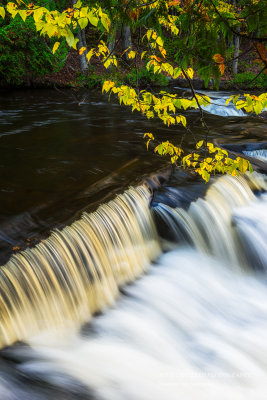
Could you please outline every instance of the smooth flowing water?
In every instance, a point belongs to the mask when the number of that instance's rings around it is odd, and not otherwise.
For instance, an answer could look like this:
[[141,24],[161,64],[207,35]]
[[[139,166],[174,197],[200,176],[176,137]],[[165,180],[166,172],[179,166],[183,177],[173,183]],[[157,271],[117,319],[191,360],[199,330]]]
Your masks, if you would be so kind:
[[[184,134],[183,127],[168,128],[154,120],[147,120],[137,113],[131,113],[128,109],[108,100],[98,92],[86,91],[29,90],[0,92],[0,171],[1,179],[0,202],[0,260],[2,264],[8,260],[14,247],[25,248],[48,236],[50,229],[64,226],[79,218],[83,209],[90,211],[95,210],[100,202],[111,200],[118,192],[122,193],[130,185],[138,184],[142,178],[166,164],[165,160],[147,151],[142,135],[146,132],[152,131],[159,139],[166,140],[166,136],[179,144]],[[226,117],[206,113],[207,122],[211,128],[211,138],[218,137],[223,141],[234,143],[242,140],[250,142],[262,141],[265,137],[266,127],[265,121],[245,116],[241,117],[232,116]],[[198,112],[186,112],[195,137],[201,139],[205,131],[200,127]],[[195,142],[194,137],[186,135],[182,140],[185,148]],[[226,93],[214,100],[215,93],[211,93],[214,102],[222,99]],[[216,109],[221,112],[222,106]]]
[[[6,113],[2,119],[3,167],[9,167],[9,185],[13,189],[1,195],[2,212],[1,229],[4,240],[17,241],[20,235],[41,233],[77,217],[77,221],[62,230],[58,230],[37,245],[13,256],[0,270],[1,347],[11,344],[0,351],[0,400],[37,400],[142,399],[146,400],[177,399],[227,399],[262,400],[266,398],[267,388],[266,334],[267,330],[267,182],[266,175],[255,172],[242,177],[215,177],[209,186],[191,179],[180,171],[153,198],[146,184],[124,191],[129,184],[137,182],[137,173],[141,177],[159,166],[146,152],[141,143],[141,133],[155,128],[160,136],[173,131],[150,126],[141,118],[126,124],[129,114],[127,110],[120,111],[115,104],[106,120],[107,103],[82,97],[79,106],[75,100],[48,98],[44,92],[34,97],[30,91],[17,114],[19,132],[14,131],[16,118],[8,125],[8,113],[14,114],[19,97],[18,93],[6,101]],[[229,143],[239,142],[242,135],[252,143],[264,140],[266,124],[247,117],[210,117],[208,122],[213,123],[212,134]],[[118,185],[124,193],[90,213],[97,203],[113,197]],[[12,158],[20,170],[7,158],[23,143],[23,159]],[[45,165],[38,184],[44,189],[40,194],[36,188],[39,165]],[[83,167],[89,168],[102,165],[101,173],[91,174]],[[22,123],[29,110],[31,117],[23,132]],[[30,173],[28,182],[19,180],[27,168]],[[90,120],[98,120],[98,127],[90,132]],[[43,114],[33,112],[43,103]],[[130,163],[129,151],[139,161]],[[193,111],[188,117],[193,123],[197,116]],[[50,113],[57,119],[46,122]],[[120,124],[122,135],[118,132],[115,122]],[[195,128],[195,134],[201,137],[202,132]],[[68,178],[80,175],[69,184]],[[52,164],[55,168],[54,176],[49,168]],[[80,217],[81,211],[86,208],[87,212]],[[185,145],[190,144],[190,138],[186,138]],[[7,172],[2,184],[8,181]],[[4,199],[10,208],[5,210]],[[110,158],[103,157],[110,150]],[[53,134],[59,142],[53,143]],[[115,124],[109,132],[111,121]]]

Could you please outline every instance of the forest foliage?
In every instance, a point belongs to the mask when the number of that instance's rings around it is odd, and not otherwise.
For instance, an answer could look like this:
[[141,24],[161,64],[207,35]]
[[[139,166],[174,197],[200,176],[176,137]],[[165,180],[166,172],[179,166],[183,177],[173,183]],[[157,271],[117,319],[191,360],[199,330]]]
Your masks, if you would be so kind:
[[[266,32],[267,9],[261,0],[224,0],[174,0],[170,1],[156,0],[115,0],[98,2],[93,0],[68,2],[60,1],[40,1],[34,2],[18,0],[0,5],[0,15],[4,22],[7,18],[15,27],[24,26],[20,29],[35,30],[41,37],[36,43],[32,41],[31,46],[36,46],[36,64],[38,64],[39,45],[50,50],[47,55],[46,69],[53,61],[52,56],[58,57],[56,62],[60,63],[64,54],[65,44],[74,49],[89,63],[95,58],[103,64],[109,74],[126,60],[135,70],[135,85],[119,84],[111,79],[106,79],[103,84],[102,91],[116,97],[121,104],[141,113],[148,118],[157,118],[168,126],[183,125],[186,134],[192,134],[185,115],[187,109],[198,109],[200,114],[199,124],[206,129],[206,138],[198,142],[189,154],[184,154],[181,138],[177,139],[178,144],[167,141],[157,142],[153,133],[145,133],[148,147],[152,145],[155,152],[160,155],[168,156],[173,164],[193,169],[206,181],[216,172],[237,175],[251,169],[250,163],[242,158],[232,159],[225,150],[219,148],[208,142],[209,129],[206,124],[203,108],[211,102],[209,97],[197,93],[192,85],[195,72],[207,83],[212,76],[216,85],[233,60],[235,38],[247,40],[249,51],[255,53],[255,62],[260,66],[259,75],[267,71]],[[140,68],[144,66],[153,75],[171,79],[183,78],[192,92],[189,97],[181,98],[178,94],[161,91],[156,93],[152,90],[142,89],[139,84]],[[267,106],[267,93],[256,95],[245,94],[240,96],[232,96],[228,101],[232,101],[236,107],[259,115]],[[125,49],[120,49],[121,32],[126,25],[136,37],[135,44]],[[99,39],[94,47],[87,47],[80,34],[86,29],[96,30]],[[165,45],[170,39],[176,44],[170,58]],[[8,31],[6,40],[11,40]]]

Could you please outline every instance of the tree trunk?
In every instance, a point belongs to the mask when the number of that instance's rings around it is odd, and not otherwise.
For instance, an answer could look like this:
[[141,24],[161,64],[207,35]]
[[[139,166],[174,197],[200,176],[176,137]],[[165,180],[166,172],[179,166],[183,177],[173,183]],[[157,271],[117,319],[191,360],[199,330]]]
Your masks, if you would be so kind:
[[[236,75],[238,72],[238,60],[240,44],[240,37],[237,35],[235,35],[233,39],[234,41],[234,51],[232,69],[233,74]],[[238,0],[233,0],[233,5],[236,6],[238,2]],[[237,27],[236,31],[239,33],[240,31],[240,27]]]
[[125,52],[124,57],[127,61],[128,59],[128,54],[131,49],[132,45],[131,35],[131,31],[130,26],[124,25],[122,28],[122,51],[124,51],[129,48],[131,48]]
[[115,47],[116,41],[116,31],[113,31],[110,35],[108,39],[108,48],[110,53],[113,53]]
[[[237,35],[235,35],[234,40],[234,58],[232,68],[233,73],[235,76],[238,72],[238,60],[240,44],[240,37]],[[240,30],[240,28],[237,28],[238,33]]]
[[[81,72],[84,73],[87,71],[88,67],[87,59],[86,57],[87,51],[87,46],[85,34],[85,30],[83,29],[84,30],[79,29],[77,36],[79,40],[77,44],[78,53],[82,47],[85,47],[86,49],[82,54],[79,54],[80,66]],[[77,2],[77,0],[73,0],[73,7]]]

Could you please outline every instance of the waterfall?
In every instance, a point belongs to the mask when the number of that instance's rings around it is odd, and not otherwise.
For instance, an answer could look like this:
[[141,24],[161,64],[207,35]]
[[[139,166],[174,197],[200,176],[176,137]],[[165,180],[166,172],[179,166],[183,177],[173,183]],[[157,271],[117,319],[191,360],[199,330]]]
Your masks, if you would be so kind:
[[160,249],[155,228],[149,210],[150,192],[144,185],[136,189],[132,188],[109,203],[101,206],[92,214],[85,213],[81,219],[60,231],[54,231],[50,237],[35,247],[13,256],[7,264],[0,269],[0,305],[1,313],[0,336],[0,346],[9,345],[18,340],[25,340],[41,331],[53,328],[77,325],[89,320],[93,314],[114,302],[120,286],[135,279],[145,271],[151,261],[159,255]]
[[244,154],[252,158],[255,158],[261,161],[266,162],[267,162],[267,150],[265,149],[259,149],[255,150],[247,151],[249,150],[243,150],[243,154]]
[[[267,363],[266,359],[267,303],[266,277],[267,265],[267,176],[255,173],[237,177],[223,176],[214,179],[202,197],[189,196],[184,188],[170,191],[172,204],[184,204],[183,208],[164,205],[164,189],[158,197],[162,202],[149,209],[150,193],[146,187],[132,188],[91,214],[84,214],[80,220],[60,231],[54,231],[49,238],[32,249],[16,255],[1,269],[0,279],[1,297],[1,346],[22,339],[27,340],[27,344],[18,344],[0,350],[0,400],[47,400],[51,398],[61,400],[141,400],[223,400],[227,399],[244,400],[265,399],[267,390]],[[161,254],[156,225],[162,235],[162,245],[172,250]],[[140,276],[146,270],[146,276],[130,285],[120,286]],[[90,318],[95,313],[112,304],[107,311]],[[120,288],[121,296],[114,302]],[[170,235],[163,236],[166,229]],[[154,259],[153,268],[148,268]]]
[[204,109],[206,111],[210,113],[211,114],[222,116],[235,116],[242,117],[247,115],[241,110],[237,110],[233,103],[231,101],[226,107],[225,103],[228,98],[229,97],[222,97],[220,98],[211,98],[211,104],[207,105]]
[[[177,249],[163,255],[155,267],[150,270],[148,276],[125,288],[125,294],[115,307],[92,321],[92,325],[84,327],[82,335],[55,344],[50,340],[32,345],[39,356],[38,360],[34,358],[18,367],[24,376],[39,378],[45,375],[49,382],[59,381],[63,372],[75,378],[92,390],[96,394],[89,399],[114,400],[163,400],[223,400],[227,399],[244,400],[264,400],[267,392],[267,362],[266,358],[267,302],[266,283],[260,281],[257,277],[228,269],[214,258],[190,249]],[[50,376],[51,368],[58,373]]]
[[[189,245],[204,253],[211,254],[235,267],[246,266],[248,267],[251,263],[250,257],[246,251],[249,238],[249,230],[240,227],[245,223],[241,215],[249,215],[246,223],[252,231],[253,221],[260,218],[260,212],[256,211],[261,208],[261,212],[264,216],[263,210],[267,215],[267,202],[262,199],[257,200],[252,190],[267,190],[267,182],[264,175],[258,174],[254,172],[252,175],[248,174],[239,177],[223,176],[218,179],[210,186],[204,199],[200,198],[191,203],[188,210],[181,208],[172,208],[164,204],[157,205],[153,210],[158,224],[165,224],[171,233],[173,241],[182,245]],[[251,245],[255,248],[255,243],[260,243],[262,234],[260,230],[254,229],[254,234],[250,237]],[[267,257],[265,256],[263,261],[257,262],[254,258],[254,266],[259,264],[267,270]],[[261,224],[264,224],[265,233],[267,230],[267,221],[261,216]],[[244,244],[244,239],[246,231],[246,244]],[[234,216],[237,211],[237,217]],[[244,207],[245,211],[241,212]]]

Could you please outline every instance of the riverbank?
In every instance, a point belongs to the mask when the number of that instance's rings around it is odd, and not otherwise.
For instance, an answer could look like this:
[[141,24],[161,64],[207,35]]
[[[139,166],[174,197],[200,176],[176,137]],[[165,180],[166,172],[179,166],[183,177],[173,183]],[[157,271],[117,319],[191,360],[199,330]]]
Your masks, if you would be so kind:
[[[40,78],[32,78],[34,79],[24,81],[20,84],[7,83],[2,81],[0,84],[0,89],[21,89],[34,88],[38,89],[65,88],[101,88],[102,84],[106,78],[106,74],[97,73],[93,66],[86,74],[82,74],[79,72],[69,70],[65,68],[61,71],[57,73]],[[207,86],[201,78],[193,78],[192,81],[193,87],[197,90],[209,90],[232,91],[243,91],[266,90],[267,82],[267,76],[263,77],[260,81],[250,84],[246,79],[242,82],[242,74],[238,74],[237,78],[230,77],[225,79],[220,79],[218,88],[216,85],[214,79],[211,78]],[[151,87],[155,88],[160,87],[170,87],[177,86],[181,88],[189,88],[188,82],[184,78],[179,78],[174,80],[163,77],[159,79],[151,74],[147,74],[141,85],[141,89]],[[114,80],[121,84],[132,84],[126,79]]]
[[[69,51],[64,64],[60,70],[52,73],[41,76],[27,75],[20,77],[20,83],[14,80],[10,81],[0,80],[0,89],[6,89],[15,88],[13,89],[39,88],[101,88],[104,81],[108,79],[113,80],[118,84],[127,84],[134,87],[136,86],[136,72],[134,68],[106,70],[100,62],[95,61],[89,65],[88,69],[85,73],[81,73],[78,55],[75,51]],[[226,71],[219,81],[219,87],[216,86],[215,80],[211,78],[207,85],[199,76],[196,71],[195,76],[192,80],[193,85],[196,90],[244,91],[259,90],[266,90],[267,84],[267,74],[262,74],[257,77],[257,69],[253,66],[246,72],[241,72],[235,76]],[[138,83],[141,88],[171,87],[176,86],[183,88],[189,88],[187,80],[183,78],[171,79],[163,75],[156,75],[146,70],[145,65],[140,65],[138,72]]]

